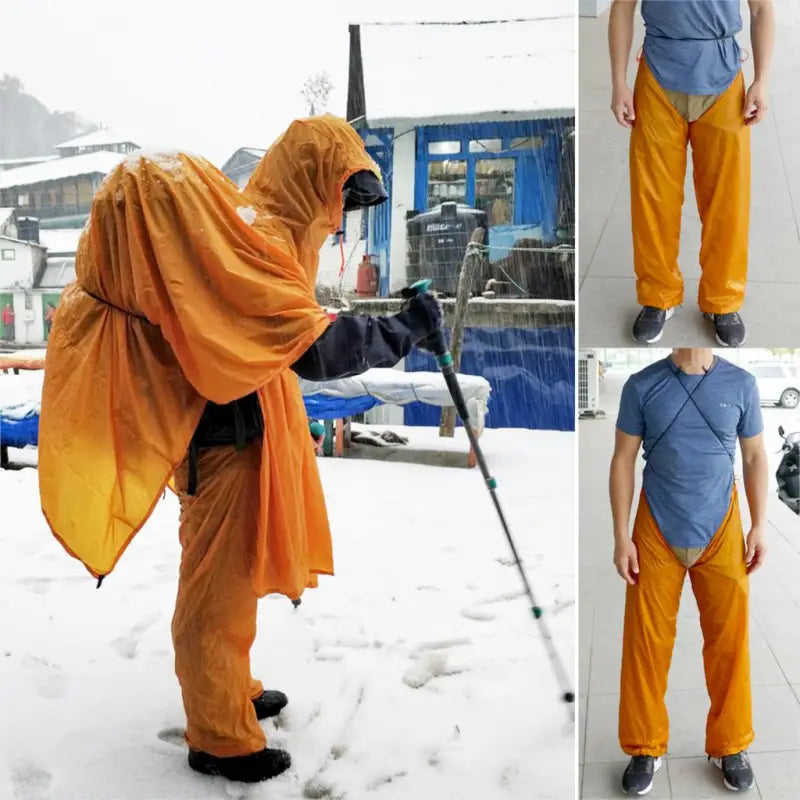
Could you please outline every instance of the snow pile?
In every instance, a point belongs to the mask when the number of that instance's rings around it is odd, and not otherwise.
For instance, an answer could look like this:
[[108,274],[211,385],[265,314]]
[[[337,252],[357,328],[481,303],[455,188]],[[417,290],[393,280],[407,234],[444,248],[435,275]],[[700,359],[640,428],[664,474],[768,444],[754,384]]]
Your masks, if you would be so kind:
[[41,397],[44,374],[42,370],[29,371],[24,369],[19,375],[0,373],[0,410],[5,415],[10,415],[11,409],[25,407],[39,409],[41,405]]
[[[319,393],[335,397],[352,398],[368,395],[377,398],[385,403],[402,405],[417,401],[439,406],[448,406],[452,404],[452,399],[443,376],[439,373],[429,372],[408,372],[387,368],[375,368],[355,377],[322,382],[314,382],[300,379],[300,384],[303,395],[313,395]],[[477,399],[486,403],[491,392],[491,385],[484,377],[459,373],[458,382],[466,400]]]
[[132,153],[123,160],[122,164],[124,168],[135,172],[143,160],[153,163],[163,170],[171,173],[178,177],[183,174],[184,164],[178,151],[139,150]]
[[253,208],[249,207],[238,207],[237,210],[237,215],[248,225],[253,225],[255,221],[257,216],[256,212]]
[[[269,742],[292,752],[292,770],[273,781],[248,789],[190,773],[180,733],[185,721],[173,665],[170,630],[179,558],[177,501],[169,494],[99,590],[80,564],[69,558],[49,531],[40,511],[36,471],[0,472],[0,607],[15,611],[0,617],[0,718],[4,744],[0,751],[0,797],[111,800],[237,798],[293,800],[304,797],[445,800],[468,798],[560,800],[574,795],[574,736],[537,628],[520,593],[520,582],[479,471],[353,460],[323,459],[319,461],[332,524],[337,574],[306,594],[297,610],[285,598],[271,597],[259,603],[259,634],[252,651],[253,674],[289,695],[290,705],[278,718],[264,723]],[[573,434],[489,430],[482,441],[498,481],[500,496],[563,660],[574,663]],[[434,445],[439,440],[434,429],[401,429],[416,444]],[[454,440],[467,453],[463,430]]]

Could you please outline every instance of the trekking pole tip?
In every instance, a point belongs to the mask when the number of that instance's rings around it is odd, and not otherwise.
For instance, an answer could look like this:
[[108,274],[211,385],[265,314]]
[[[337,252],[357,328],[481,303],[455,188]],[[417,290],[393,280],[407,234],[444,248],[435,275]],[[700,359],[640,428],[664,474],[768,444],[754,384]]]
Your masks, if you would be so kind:
[[564,693],[562,698],[564,702],[569,703],[573,703],[574,701],[574,693],[570,691]]

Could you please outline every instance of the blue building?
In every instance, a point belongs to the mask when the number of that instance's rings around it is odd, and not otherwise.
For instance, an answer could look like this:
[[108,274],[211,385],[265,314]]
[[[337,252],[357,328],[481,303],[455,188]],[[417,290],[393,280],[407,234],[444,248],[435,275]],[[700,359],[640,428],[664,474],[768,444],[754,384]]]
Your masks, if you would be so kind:
[[566,18],[478,22],[351,25],[347,118],[359,130],[370,153],[381,168],[390,196],[389,202],[369,212],[366,251],[379,263],[381,295],[387,295],[406,285],[406,220],[415,212],[424,212],[446,201],[455,201],[487,212],[493,258],[499,259],[508,253],[502,249],[523,238],[554,244],[574,237],[574,203],[572,140],[574,129],[574,19]]

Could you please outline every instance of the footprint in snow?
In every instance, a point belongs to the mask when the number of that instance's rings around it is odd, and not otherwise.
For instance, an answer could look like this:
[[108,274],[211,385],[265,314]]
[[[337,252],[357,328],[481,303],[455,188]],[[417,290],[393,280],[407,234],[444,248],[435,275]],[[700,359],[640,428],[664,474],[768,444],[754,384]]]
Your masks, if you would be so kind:
[[130,660],[136,659],[138,652],[138,648],[141,636],[149,630],[161,617],[160,613],[154,612],[141,620],[135,627],[133,627],[128,635],[117,638],[111,642],[112,649],[121,657]]
[[490,621],[496,619],[496,613],[491,609],[486,607],[516,600],[524,595],[523,590],[512,592],[508,592],[498,596],[478,601],[462,609],[460,613],[464,617],[476,621]]
[[44,800],[52,780],[52,774],[41,766],[33,763],[22,763],[13,768],[11,777],[16,800]]
[[471,643],[469,639],[457,639],[447,641],[422,643],[411,656],[417,662],[405,673],[402,679],[407,686],[415,689],[422,688],[434,678],[459,674],[464,671],[463,667],[453,665],[448,663],[449,651],[452,647]]
[[67,684],[67,679],[61,671],[59,666],[41,658],[26,654],[22,662],[24,667],[32,673],[38,696],[48,699],[60,699],[66,694]]
[[185,747],[185,729],[178,727],[173,727],[164,729],[158,733],[158,738],[162,741],[168,744],[179,747]]

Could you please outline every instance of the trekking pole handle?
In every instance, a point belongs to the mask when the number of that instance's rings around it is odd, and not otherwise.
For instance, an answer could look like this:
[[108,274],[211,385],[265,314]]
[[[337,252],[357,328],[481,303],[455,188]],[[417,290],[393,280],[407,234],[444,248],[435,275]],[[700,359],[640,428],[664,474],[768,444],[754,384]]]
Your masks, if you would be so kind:
[[[439,328],[432,333],[430,339],[433,346],[433,353],[440,368],[444,370],[453,366],[453,360],[446,342],[443,330]],[[411,285],[406,291],[411,296],[417,296],[431,292],[432,280],[426,278],[418,281]]]

